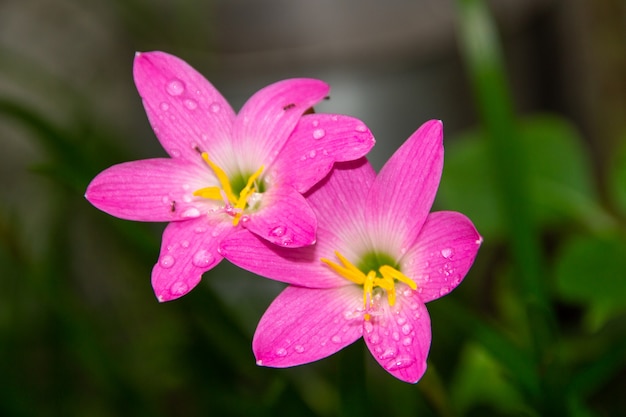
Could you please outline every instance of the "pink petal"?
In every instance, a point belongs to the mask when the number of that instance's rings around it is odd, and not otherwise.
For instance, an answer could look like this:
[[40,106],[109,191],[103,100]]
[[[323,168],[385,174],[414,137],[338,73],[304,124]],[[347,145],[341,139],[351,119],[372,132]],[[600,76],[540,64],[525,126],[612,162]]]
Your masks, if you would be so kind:
[[169,301],[181,297],[193,289],[199,282],[203,273],[211,269],[219,263],[223,257],[218,253],[217,248],[222,236],[234,230],[231,223],[218,218],[211,219],[204,216],[199,218],[187,221],[170,223],[164,231],[159,259],[152,270],[152,283],[155,294],[160,302]]
[[312,210],[302,195],[290,186],[282,186],[276,185],[263,194],[261,206],[257,211],[242,219],[243,226],[255,234],[274,244],[286,247],[300,247],[312,244],[316,239],[317,220]]
[[362,291],[358,286],[350,286],[333,289],[307,289],[289,286],[271,304],[261,319],[254,336],[252,346],[258,365],[273,367],[290,367],[315,361],[331,355],[354,342],[362,335],[362,320],[347,314],[357,309],[361,303]]
[[428,217],[421,231],[412,247],[401,261],[402,269],[405,274],[415,280],[420,298],[424,303],[438,298],[448,293],[458,286],[467,273],[473,263],[482,240],[471,221],[461,213],[455,212],[433,212]]
[[376,360],[385,370],[400,380],[411,383],[416,383],[422,376],[426,369],[426,362],[431,342],[430,318],[427,309],[416,294],[403,284],[397,284],[398,293],[395,305],[391,307],[384,301],[385,308],[379,315],[372,314],[370,321],[364,322],[364,339],[369,349]]
[[369,190],[376,177],[376,173],[365,157],[355,161],[337,163],[329,176],[315,186],[306,196],[308,202],[318,219],[318,245],[327,245],[331,248],[330,255],[337,251],[350,258],[363,255],[364,246],[369,247],[371,243],[364,226],[364,220],[365,200]]
[[422,125],[392,156],[379,173],[367,199],[367,220],[374,240],[378,242],[379,248],[392,252],[402,251],[417,236],[434,200],[440,179],[443,165],[443,127],[441,121],[433,120]]
[[206,181],[202,181],[206,174],[206,169],[179,159],[162,158],[134,161],[118,164],[107,169],[96,176],[88,186],[85,196],[91,203],[99,209],[114,216],[125,219],[140,221],[168,221],[183,220],[198,216],[209,207],[210,202],[206,200],[202,201],[192,197],[193,191],[206,186]]
[[360,120],[347,116],[324,114],[303,115],[276,160],[273,170],[278,174],[278,178],[284,178],[301,193],[305,192],[327,175],[335,162],[355,160],[367,154],[374,145],[375,141],[371,132]]
[[240,162],[240,170],[254,172],[263,164],[268,167],[282,148],[303,113],[324,98],[329,93],[329,85],[319,80],[303,78],[284,80],[270,85],[257,92],[247,101],[239,113],[235,122],[233,136],[233,146]]
[[323,244],[328,241],[322,238],[318,244],[297,248],[282,248],[244,230],[240,230],[225,237],[220,244],[220,253],[232,263],[246,270],[270,279],[312,288],[330,288],[351,284],[347,280],[341,277],[319,260],[324,257],[332,257],[334,248]]
[[201,165],[203,161],[198,157],[198,150],[209,152],[214,161],[223,166],[231,151],[229,144],[235,113],[228,103],[209,81],[184,61],[172,55],[157,51],[136,54],[134,64],[134,75],[136,86],[143,101],[146,112],[157,137],[168,154],[173,157],[182,157]]

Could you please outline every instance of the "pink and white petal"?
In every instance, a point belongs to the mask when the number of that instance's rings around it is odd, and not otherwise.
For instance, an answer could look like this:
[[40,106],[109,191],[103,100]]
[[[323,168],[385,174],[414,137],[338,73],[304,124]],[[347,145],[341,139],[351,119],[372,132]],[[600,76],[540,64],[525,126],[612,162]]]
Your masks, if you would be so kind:
[[440,120],[432,120],[422,125],[393,155],[379,173],[367,199],[367,221],[374,239],[379,243],[379,249],[394,252],[403,250],[418,234],[430,210],[436,194],[440,179],[443,165],[443,126]]
[[197,150],[209,152],[211,159],[223,167],[231,156],[230,142],[232,129],[235,118],[235,112],[216,88],[191,66],[179,58],[162,51],[136,53],[133,70],[135,82],[154,132],[168,154],[175,158],[182,157],[200,165],[204,164]]
[[[318,244],[324,243],[328,240],[334,247],[333,251],[338,251],[351,258],[348,252],[352,251],[356,254],[362,255],[364,246],[369,247],[371,241],[367,235],[364,221],[365,200],[368,192],[376,177],[376,173],[365,157],[355,161],[343,162],[336,163],[332,172],[304,196],[318,218]],[[322,232],[327,234],[322,236]]]
[[206,169],[189,163],[181,159],[156,158],[129,162],[115,165],[101,172],[88,185],[85,196],[89,202],[102,211],[120,218],[138,221],[171,221],[184,220],[198,216],[210,207],[211,202],[193,197],[193,191],[206,186],[208,182],[214,181],[208,174]]
[[300,192],[304,193],[328,174],[336,162],[357,160],[367,154],[374,145],[375,140],[370,130],[359,120],[349,116],[325,114],[311,114],[302,117],[277,157],[272,169],[277,175],[277,179],[286,181]]
[[370,351],[378,363],[387,371],[400,380],[411,383],[416,383],[423,375],[427,366],[426,362],[431,342],[431,330],[429,314],[425,306],[416,294],[403,284],[397,284],[398,290],[395,306],[391,307],[384,301],[385,308],[377,314],[373,313],[370,320],[364,322],[364,339]]
[[329,356],[349,345],[362,336],[362,319],[352,318],[350,312],[356,310],[362,301],[362,290],[357,286],[352,285],[333,289],[309,289],[292,286],[288,287],[275,299],[261,318],[254,335],[252,346],[258,365],[281,368],[299,365],[319,360]]
[[329,86],[320,80],[301,78],[280,81],[261,89],[246,102],[239,113],[235,122],[233,134],[233,147],[239,159],[240,170],[244,172],[254,172],[262,165],[269,167],[284,145],[303,113],[328,95]]
[[421,300],[427,302],[447,294],[460,284],[472,265],[482,242],[482,238],[479,234],[470,220],[462,214],[457,212],[444,211],[440,212],[434,212],[429,215],[420,233],[411,248],[401,260],[401,267],[404,274],[415,280]]
[[157,299],[162,302],[173,300],[186,294],[194,288],[199,282],[203,273],[211,269],[219,263],[223,258],[218,251],[219,242],[224,235],[230,233],[234,230],[230,222],[222,218],[208,218],[205,216],[188,221],[169,223],[164,232],[159,259],[152,271],[152,285]]
[[337,274],[320,261],[320,258],[333,256],[333,248],[323,247],[322,240],[317,244],[299,248],[282,248],[245,230],[240,229],[236,232],[224,237],[220,245],[220,254],[234,264],[246,270],[267,278],[291,284],[313,288],[332,288],[350,284],[350,282]]
[[241,223],[246,229],[270,242],[280,246],[292,248],[305,246],[313,244],[316,240],[317,218],[303,196],[290,186],[280,186],[276,185],[264,193],[258,210],[242,219]]

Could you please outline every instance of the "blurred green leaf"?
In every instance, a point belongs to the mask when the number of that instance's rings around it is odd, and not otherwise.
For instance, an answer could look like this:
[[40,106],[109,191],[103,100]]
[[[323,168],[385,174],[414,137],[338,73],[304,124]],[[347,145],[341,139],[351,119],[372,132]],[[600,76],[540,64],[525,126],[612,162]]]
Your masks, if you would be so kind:
[[535,415],[535,413],[526,406],[524,397],[516,388],[506,376],[506,372],[498,362],[491,357],[485,349],[479,345],[469,343],[462,350],[459,364],[451,386],[451,402],[455,406],[457,415],[464,415],[473,408],[486,406],[493,411],[497,411],[506,415]]
[[624,135],[622,142],[621,140],[622,145],[616,152],[612,165],[609,178],[609,190],[612,201],[620,211],[622,215],[626,216],[626,135]]
[[[580,137],[575,129],[565,120],[555,116],[538,115],[524,119],[519,126],[522,145],[531,162],[529,169],[531,190],[532,208],[542,226],[569,220],[579,221],[594,230],[604,230],[613,225],[613,221],[599,206],[593,184],[590,164]],[[486,136],[481,130],[474,130],[451,139],[446,144],[446,161],[438,197],[441,204],[447,209],[458,210],[468,215],[485,237],[501,237],[504,229],[502,211],[498,203],[493,176],[488,161]]]
[[586,236],[574,239],[565,245],[556,260],[555,273],[555,290],[562,299],[586,305],[588,309],[587,324],[594,328],[602,325],[612,314],[625,310],[626,290],[626,280],[623,275],[626,270],[626,241],[620,236],[602,237],[590,237]]

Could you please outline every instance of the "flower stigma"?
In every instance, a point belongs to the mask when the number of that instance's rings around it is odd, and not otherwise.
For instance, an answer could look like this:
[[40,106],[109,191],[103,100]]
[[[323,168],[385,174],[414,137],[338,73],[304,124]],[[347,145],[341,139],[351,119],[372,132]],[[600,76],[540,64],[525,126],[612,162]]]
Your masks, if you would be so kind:
[[[336,250],[335,253],[341,264],[337,263],[325,258],[319,259],[331,268],[331,269],[350,281],[363,286],[363,305],[366,310],[373,305],[373,294],[376,288],[382,288],[387,294],[389,305],[393,306],[396,300],[395,281],[403,282],[413,290],[417,290],[417,283],[394,267],[386,263],[380,266],[377,271],[372,267],[367,274],[353,264]],[[364,319],[368,321],[371,317],[370,313],[365,313]],[[366,260],[371,261],[371,259]]]
[[258,191],[258,187],[257,180],[262,173],[264,168],[263,164],[255,173],[253,173],[248,179],[245,186],[240,190],[238,198],[234,193],[229,179],[225,171],[211,160],[207,152],[203,152],[201,155],[203,159],[215,174],[219,182],[220,186],[215,186],[205,187],[194,191],[193,195],[204,198],[215,200],[224,201],[226,205],[230,207],[234,213],[233,226],[237,226],[241,218],[251,196]]

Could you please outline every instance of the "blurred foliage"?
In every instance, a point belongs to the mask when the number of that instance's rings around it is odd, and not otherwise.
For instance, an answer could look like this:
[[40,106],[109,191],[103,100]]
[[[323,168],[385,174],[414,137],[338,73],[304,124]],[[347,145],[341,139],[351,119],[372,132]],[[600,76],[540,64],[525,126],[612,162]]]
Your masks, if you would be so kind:
[[[42,159],[30,170],[42,191],[33,194],[31,205],[44,207],[45,225],[25,233],[26,215],[9,202],[0,202],[0,416],[283,416],[385,415],[404,416],[532,416],[565,415],[585,417],[626,415],[626,280],[626,146],[623,140],[604,176],[598,176],[584,138],[569,120],[553,114],[514,116],[490,16],[481,1],[458,1],[460,25],[471,31],[478,21],[477,46],[461,42],[481,119],[481,126],[447,139],[445,167],[436,207],[468,214],[486,239],[476,263],[462,286],[450,296],[429,304],[433,327],[433,342],[428,372],[416,386],[399,382],[379,368],[360,342],[319,363],[283,370],[256,367],[250,347],[254,324],[279,287],[224,264],[204,276],[204,284],[179,301],[158,305],[149,284],[150,271],[158,253],[161,226],[126,222],[96,211],[82,198],[86,185],[97,172],[115,162],[135,159],[133,152],[113,138],[129,136],[90,112],[90,93],[70,90],[59,105],[64,107],[64,122],[15,97],[0,97],[0,121],[23,130],[41,151]],[[149,38],[155,11],[140,1],[116,3],[138,39]],[[197,21],[199,17],[186,2],[172,20]],[[164,27],[165,33],[187,39],[194,36],[177,31],[177,25]],[[196,36],[199,50],[209,41]]]

